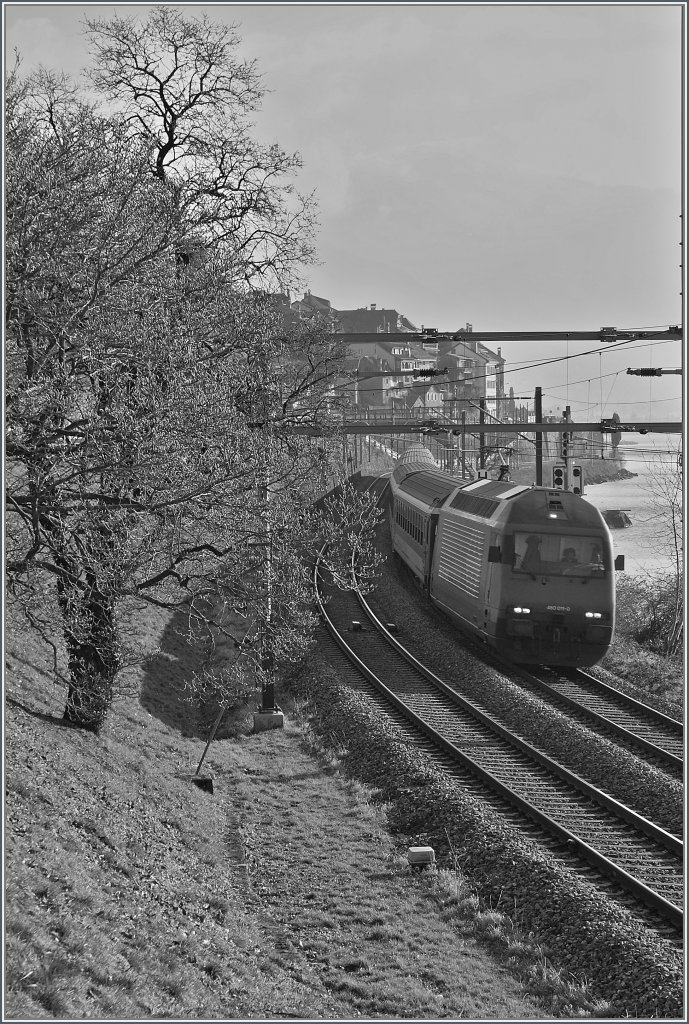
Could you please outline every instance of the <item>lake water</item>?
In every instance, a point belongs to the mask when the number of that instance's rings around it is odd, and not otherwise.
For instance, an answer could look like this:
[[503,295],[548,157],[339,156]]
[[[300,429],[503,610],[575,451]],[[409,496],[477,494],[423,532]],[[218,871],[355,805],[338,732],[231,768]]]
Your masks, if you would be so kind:
[[624,435],[618,450],[626,469],[639,475],[630,479],[599,484],[585,485],[585,498],[602,511],[608,509],[624,509],[632,520],[632,526],[624,529],[611,529],[615,553],[625,555],[625,570],[628,574],[639,575],[661,571],[673,572],[674,556],[669,510],[671,494],[679,477],[679,513],[681,517],[681,479],[677,472],[677,458],[682,449],[682,434]]

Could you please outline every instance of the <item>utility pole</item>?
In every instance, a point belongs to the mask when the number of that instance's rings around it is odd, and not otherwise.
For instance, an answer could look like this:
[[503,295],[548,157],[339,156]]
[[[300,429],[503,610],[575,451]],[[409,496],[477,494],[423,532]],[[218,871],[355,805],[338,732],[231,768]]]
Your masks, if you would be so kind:
[[[572,435],[570,431],[561,433],[561,456],[565,466],[564,473],[564,489],[569,491],[571,478],[571,443]],[[571,408],[567,404],[563,418],[564,422],[571,423]]]
[[254,714],[254,733],[283,727],[285,717],[275,703],[275,664],[272,629],[273,625],[273,582],[274,560],[271,500],[271,471],[273,456],[273,440],[271,432],[268,387],[268,362],[264,359],[259,367],[263,378],[263,417],[262,444],[265,461],[262,484],[260,488],[260,514],[263,520],[265,559],[263,567],[264,578],[263,621],[259,621],[258,640],[258,661],[261,683],[261,705]]
[[[536,486],[542,486],[543,482],[543,436],[541,432],[537,432],[535,436],[536,466]],[[538,386],[535,389],[534,407],[535,409],[535,419],[537,423],[542,423],[542,388]]]
[[269,460],[268,460],[263,490],[263,504],[265,517],[266,549],[265,584],[265,620],[262,626],[260,646],[260,662],[262,677],[262,700],[260,712],[273,714],[276,710],[274,695],[274,663],[271,631],[273,610],[272,605],[272,584],[273,562],[272,528],[270,502]]

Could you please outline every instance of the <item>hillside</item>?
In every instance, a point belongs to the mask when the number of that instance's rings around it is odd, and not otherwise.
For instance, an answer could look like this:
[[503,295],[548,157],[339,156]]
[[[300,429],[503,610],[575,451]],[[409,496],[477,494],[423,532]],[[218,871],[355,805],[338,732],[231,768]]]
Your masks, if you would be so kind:
[[[252,735],[251,707],[232,716],[202,769],[215,778],[213,796],[190,784],[207,736],[182,698],[184,681],[194,657],[164,615],[153,612],[140,627],[161,651],[130,672],[129,687],[141,692],[117,704],[99,738],[62,724],[63,690],[54,684],[48,650],[10,615],[6,637],[6,989],[4,1019],[166,1018],[233,1019],[392,1017],[544,1018],[544,1008],[477,938],[482,928],[471,894],[443,887],[439,876],[411,876],[404,854],[386,828],[384,812],[370,803],[368,791],[339,772],[336,763],[315,750],[297,707],[288,707],[285,731]],[[554,988],[541,969],[537,986],[549,1002]]]

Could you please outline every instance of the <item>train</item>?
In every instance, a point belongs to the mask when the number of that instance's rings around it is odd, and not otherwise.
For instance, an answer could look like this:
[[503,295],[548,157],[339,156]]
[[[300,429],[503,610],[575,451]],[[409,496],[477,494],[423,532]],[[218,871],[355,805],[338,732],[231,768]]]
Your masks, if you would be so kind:
[[481,478],[466,482],[438,469],[430,451],[421,445],[414,445],[401,457],[391,475],[389,510],[392,547],[434,605],[461,629],[478,637],[509,662],[567,667],[586,667],[598,663],[611,645],[615,624],[615,571],[624,568],[624,556],[614,557],[611,533],[600,511],[579,495],[567,490]]

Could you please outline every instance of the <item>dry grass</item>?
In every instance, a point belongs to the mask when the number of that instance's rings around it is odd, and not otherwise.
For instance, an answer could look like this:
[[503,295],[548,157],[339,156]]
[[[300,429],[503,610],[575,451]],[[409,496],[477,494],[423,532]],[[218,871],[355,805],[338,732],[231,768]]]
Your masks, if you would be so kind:
[[6,943],[4,1019],[280,1019],[284,1018],[541,1019],[561,1010],[554,977],[534,986],[527,967],[535,963],[533,950],[521,957],[502,939],[509,931],[501,914],[482,916],[465,882],[454,895],[444,890],[437,876],[413,875],[386,828],[385,811],[369,790],[339,773],[337,752],[317,749],[298,707],[289,707],[284,731],[252,735],[251,707],[237,709],[212,747],[203,771],[214,776],[214,795],[204,793],[189,782],[204,746],[205,728],[184,700],[184,684],[195,667],[195,654],[166,616],[148,613],[136,626],[153,653],[139,667],[129,670],[128,687],[139,690],[140,698],[117,704],[99,738],[65,726],[61,720],[64,691],[53,683],[48,655],[35,638],[9,618],[6,639]]

